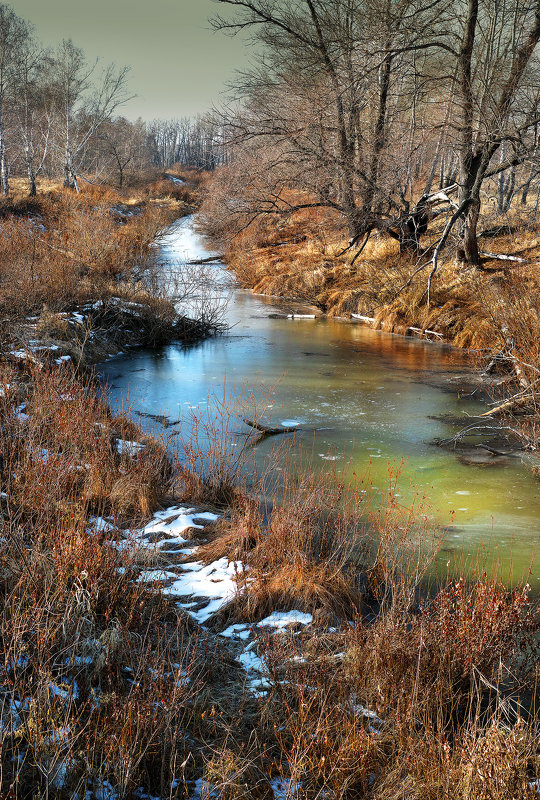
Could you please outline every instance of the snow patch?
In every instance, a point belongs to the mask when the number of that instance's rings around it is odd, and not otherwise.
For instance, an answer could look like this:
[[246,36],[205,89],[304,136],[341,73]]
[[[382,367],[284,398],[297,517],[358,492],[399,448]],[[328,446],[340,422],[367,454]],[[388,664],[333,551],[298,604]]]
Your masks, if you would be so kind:
[[205,566],[200,562],[196,562],[180,565],[184,572],[172,585],[162,589],[164,594],[186,598],[190,600],[200,599],[207,602],[200,609],[187,608],[190,604],[182,604],[195,619],[201,624],[205,623],[208,619],[233,598],[236,592],[236,583],[235,578],[242,573],[244,568],[242,562],[229,562],[227,558],[222,558]]
[[137,452],[145,448],[145,446],[143,443],[124,440],[118,439],[116,442],[116,448],[117,452],[121,455],[133,455]]
[[307,625],[313,622],[313,617],[311,614],[302,612],[297,610],[293,610],[286,612],[274,612],[270,615],[258,623],[257,622],[257,627],[271,627],[282,630],[292,624],[296,624]]
[[246,623],[237,623],[229,626],[223,631],[219,633],[219,635],[228,638],[239,638],[243,640],[249,638],[251,630],[250,629],[250,625]]

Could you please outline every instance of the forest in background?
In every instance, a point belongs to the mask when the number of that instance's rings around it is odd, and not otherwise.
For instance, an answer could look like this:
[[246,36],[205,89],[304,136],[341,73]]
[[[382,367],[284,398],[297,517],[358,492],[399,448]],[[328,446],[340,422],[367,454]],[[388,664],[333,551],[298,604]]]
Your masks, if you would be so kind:
[[44,48],[37,39],[30,23],[20,18],[9,5],[0,4],[0,173],[1,191],[5,195],[9,194],[10,178],[25,176],[30,195],[36,195],[38,179],[62,180],[66,188],[77,188],[80,180],[98,183],[111,183],[121,189],[126,180],[152,167],[168,168],[177,163],[201,169],[211,169],[224,160],[219,132],[214,123],[201,117],[133,122],[120,115],[121,107],[133,96],[129,84],[129,68],[89,61],[82,50],[66,38],[54,48]]

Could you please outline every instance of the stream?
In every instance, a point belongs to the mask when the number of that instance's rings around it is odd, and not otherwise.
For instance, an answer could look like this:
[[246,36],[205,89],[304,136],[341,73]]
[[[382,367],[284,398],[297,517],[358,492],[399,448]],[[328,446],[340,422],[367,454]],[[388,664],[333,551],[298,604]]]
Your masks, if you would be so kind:
[[[435,447],[432,440],[451,436],[457,429],[436,418],[442,415],[462,416],[481,413],[486,407],[472,398],[458,399],[454,376],[471,371],[464,354],[448,346],[379,332],[359,324],[327,319],[281,319],[268,316],[291,308],[291,304],[240,290],[222,264],[204,266],[212,285],[204,290],[230,296],[225,314],[229,332],[190,347],[174,344],[156,350],[132,349],[100,365],[100,375],[107,385],[111,404],[118,409],[129,407],[136,421],[151,432],[168,434],[152,414],[183,422],[170,430],[187,432],[193,415],[203,414],[225,396],[245,396],[248,387],[265,396],[267,408],[263,419],[271,425],[299,425],[305,432],[265,439],[255,450],[256,463],[262,470],[271,451],[288,439],[287,459],[308,462],[312,468],[328,472],[328,481],[354,475],[376,491],[386,492],[389,474],[404,461],[397,491],[405,504],[417,495],[428,497],[433,527],[445,527],[440,563],[464,563],[482,547],[500,564],[502,579],[528,579],[536,595],[540,590],[540,570],[528,578],[528,569],[539,545],[540,483],[518,458],[484,459],[484,463],[466,464],[458,454]],[[188,217],[175,222],[160,245],[160,258],[165,264],[207,258],[210,253]]]

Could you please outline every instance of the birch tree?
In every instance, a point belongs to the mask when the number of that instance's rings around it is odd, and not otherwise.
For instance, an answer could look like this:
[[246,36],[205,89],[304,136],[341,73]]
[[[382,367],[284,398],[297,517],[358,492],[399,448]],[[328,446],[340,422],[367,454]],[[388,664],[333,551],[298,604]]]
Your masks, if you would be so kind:
[[16,90],[15,111],[17,122],[17,129],[20,139],[30,195],[36,196],[36,178],[43,170],[49,151],[52,122],[52,97],[50,87],[50,73],[51,61],[48,52],[40,47],[32,37],[28,37],[19,52],[15,85]]
[[71,40],[63,40],[55,54],[54,63],[54,73],[55,110],[57,126],[57,140],[56,145],[63,163],[64,187],[78,189],[77,176],[81,159],[88,144],[103,123],[110,118],[116,109],[130,98],[126,91],[127,67],[118,68],[114,65],[109,65],[99,74],[98,69],[98,62],[88,63],[82,50],[74,45]]
[[15,73],[21,51],[30,35],[30,26],[16,15],[12,8],[5,4],[0,4],[0,180],[3,194],[7,195],[9,191],[9,174],[6,156],[6,119],[9,105],[13,100],[15,77]]

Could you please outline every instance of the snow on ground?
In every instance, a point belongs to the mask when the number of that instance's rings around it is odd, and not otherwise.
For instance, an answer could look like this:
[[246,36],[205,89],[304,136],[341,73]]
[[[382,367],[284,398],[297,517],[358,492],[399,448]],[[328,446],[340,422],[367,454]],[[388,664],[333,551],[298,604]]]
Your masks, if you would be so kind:
[[[298,796],[301,784],[293,780],[286,778],[275,778],[269,783],[273,794],[273,800],[295,800]],[[201,778],[193,783],[193,792],[188,800],[216,800],[223,796],[219,788]]]
[[[239,561],[230,563],[226,557],[207,565],[197,561],[183,563],[177,566],[176,571],[160,569],[143,571],[139,577],[139,581],[165,583],[160,589],[164,594],[179,598],[178,606],[184,609],[201,624],[205,623],[212,615],[233,598],[236,592],[236,578],[244,572],[244,565]],[[113,543],[120,550],[124,550],[131,544],[150,549],[158,549],[162,553],[179,553],[178,546],[190,542],[181,535],[185,530],[192,529],[204,530],[204,526],[194,520],[211,522],[218,519],[218,515],[208,512],[199,512],[194,508],[172,507],[155,513],[152,519],[143,529],[131,533],[129,539]],[[182,554],[196,553],[196,547],[182,549]],[[159,534],[164,534],[160,541]]]
[[266,670],[264,662],[254,651],[256,645],[256,641],[252,641],[238,657],[237,659],[244,667],[247,673],[253,672],[264,674]]
[[237,623],[231,625],[227,628],[219,633],[219,635],[228,638],[238,638],[242,640],[248,639],[251,634],[251,626],[247,623]]
[[[230,561],[225,556],[207,565],[196,559],[197,546],[190,537],[193,529],[201,532],[199,540],[204,537],[205,523],[216,521],[219,515],[209,512],[201,512],[194,508],[174,506],[157,512],[144,528],[134,531],[126,531],[127,539],[110,543],[121,551],[133,546],[154,551],[162,555],[185,556],[189,559],[180,563],[173,558],[169,566],[156,569],[148,568],[140,572],[138,581],[142,583],[155,584],[155,589],[174,599],[178,608],[182,609],[204,627],[211,617],[233,599],[237,592],[239,577],[245,578],[248,567],[240,561]],[[237,662],[245,669],[247,687],[255,697],[264,697],[272,685],[265,662],[259,653],[258,632],[281,634],[293,626],[306,626],[313,623],[313,615],[294,609],[286,611],[275,611],[257,623],[239,622],[230,625],[218,635],[230,641]],[[376,715],[369,714],[371,724],[377,724]],[[98,526],[107,525],[107,520],[99,520]],[[355,712],[362,714],[365,710],[359,706]],[[187,530],[191,531],[189,538],[183,535]],[[295,796],[287,787],[288,796]]]
[[170,536],[176,537],[177,543],[185,543],[187,540],[180,535],[187,529],[192,528],[203,530],[204,526],[195,523],[195,519],[210,522],[218,520],[218,515],[208,512],[197,512],[194,508],[175,507],[172,507],[156,512],[151,520],[139,533],[139,538],[146,539],[153,533],[163,532]]
[[100,533],[109,532],[115,528],[113,524],[102,517],[96,516],[92,516],[88,519],[90,524],[88,530],[88,531],[94,533]]
[[313,618],[311,614],[301,612],[296,610],[292,610],[287,612],[274,612],[270,615],[258,623],[257,622],[257,627],[270,627],[283,630],[288,626],[292,624],[297,624],[306,625],[313,622]]
[[[194,559],[160,569],[144,569],[139,576],[137,581],[156,585],[160,592],[177,600],[177,606],[187,612],[203,627],[213,615],[233,599],[237,591],[238,577],[244,578],[247,568],[241,561],[230,561],[224,557],[209,564]],[[161,554],[195,556],[197,547],[182,535],[189,529],[204,531],[204,523],[216,521],[219,515],[209,512],[200,512],[193,508],[174,506],[157,512],[144,528],[129,533],[128,539],[113,543],[121,551],[132,545],[157,551]],[[274,612],[255,625],[244,623],[231,624],[219,635],[236,643],[237,660],[244,667],[247,677],[247,684],[253,693],[260,696],[271,687],[265,664],[258,654],[256,634],[257,629],[269,629],[277,633],[283,632],[291,625],[308,625],[314,621],[312,615],[298,610]],[[98,525],[108,524],[103,519]]]
[[188,608],[188,612],[201,624],[205,623],[208,619],[234,597],[236,590],[236,583],[235,578],[243,572],[243,562],[229,562],[227,558],[223,558],[205,566],[200,561],[181,565],[184,572],[173,583],[162,590],[164,594],[195,599],[200,598],[208,601],[203,608],[196,610]]
[[145,445],[143,443],[118,439],[117,438],[116,444],[116,448],[117,452],[121,455],[133,455],[140,450],[144,449]]

